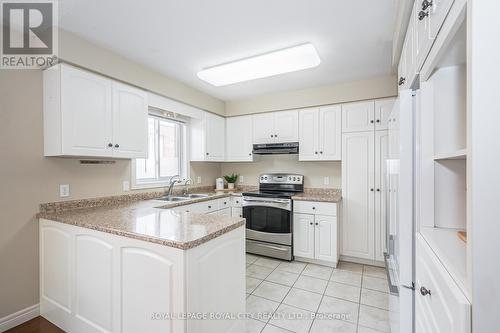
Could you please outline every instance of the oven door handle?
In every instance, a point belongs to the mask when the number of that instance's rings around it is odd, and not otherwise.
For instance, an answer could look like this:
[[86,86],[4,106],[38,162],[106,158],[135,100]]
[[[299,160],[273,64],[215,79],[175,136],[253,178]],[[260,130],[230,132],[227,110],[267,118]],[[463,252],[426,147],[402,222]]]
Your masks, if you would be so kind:
[[270,203],[288,204],[290,202],[287,200],[268,200],[254,199],[250,199],[244,198],[243,201],[252,202]]

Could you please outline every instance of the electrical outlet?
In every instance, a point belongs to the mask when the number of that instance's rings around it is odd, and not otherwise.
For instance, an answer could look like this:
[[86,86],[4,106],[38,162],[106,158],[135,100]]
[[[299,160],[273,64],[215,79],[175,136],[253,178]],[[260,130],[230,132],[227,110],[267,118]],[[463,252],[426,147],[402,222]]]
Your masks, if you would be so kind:
[[124,180],[122,186],[123,184],[123,191],[130,191],[130,182],[126,180]]
[[239,183],[244,183],[244,176],[239,176]]
[[324,185],[329,185],[330,183],[329,177],[324,177]]
[[197,184],[201,184],[202,181],[201,176],[198,176],[197,179]]
[[61,184],[59,188],[60,193],[60,197],[69,197],[70,195],[70,185],[68,184]]

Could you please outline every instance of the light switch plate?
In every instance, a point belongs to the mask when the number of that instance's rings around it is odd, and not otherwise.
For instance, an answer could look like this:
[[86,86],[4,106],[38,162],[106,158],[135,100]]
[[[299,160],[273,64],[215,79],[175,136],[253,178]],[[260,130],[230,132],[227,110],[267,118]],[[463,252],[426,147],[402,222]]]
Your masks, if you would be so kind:
[[330,181],[329,182],[329,177],[324,177],[324,185],[329,185]]
[[239,183],[244,183],[244,176],[239,176]]
[[197,184],[201,184],[202,180],[201,181],[201,176],[198,176],[197,179]]
[[123,191],[130,191],[130,182],[126,180],[124,180],[122,186],[123,184]]
[[61,184],[59,189],[60,193],[60,197],[69,197],[70,195],[70,185],[68,184]]

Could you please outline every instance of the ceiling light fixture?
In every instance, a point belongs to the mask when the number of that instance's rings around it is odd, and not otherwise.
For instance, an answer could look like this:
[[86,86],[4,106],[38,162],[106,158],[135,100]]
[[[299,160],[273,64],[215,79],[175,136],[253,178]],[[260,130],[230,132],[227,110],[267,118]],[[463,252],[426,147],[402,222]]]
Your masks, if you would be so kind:
[[312,44],[308,43],[247,58],[205,69],[197,73],[199,78],[215,86],[223,86],[246,81],[302,70],[315,67],[319,65],[321,61],[315,48]]

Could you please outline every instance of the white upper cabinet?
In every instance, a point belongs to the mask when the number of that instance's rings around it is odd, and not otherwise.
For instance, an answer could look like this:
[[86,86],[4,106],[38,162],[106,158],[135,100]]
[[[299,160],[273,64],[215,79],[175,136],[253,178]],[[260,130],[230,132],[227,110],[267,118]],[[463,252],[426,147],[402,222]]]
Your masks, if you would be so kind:
[[200,118],[195,118],[191,119],[190,127],[191,135],[191,161],[224,161],[225,157],[225,118],[207,112],[203,112]]
[[117,82],[113,82],[113,139],[114,157],[128,157],[139,158],[144,157],[144,149],[147,149],[148,141],[147,112],[148,108],[146,92],[130,86]]
[[430,34],[430,12],[432,9],[432,4],[427,8],[423,1],[417,0],[414,4],[414,8],[410,20],[414,20],[414,28],[415,26],[414,35],[415,39],[414,46],[414,55],[416,62],[417,69],[421,68],[432,45],[433,39]]
[[395,102],[395,98],[386,98],[388,99],[375,100],[375,130],[388,130],[388,122],[390,114],[392,111]]
[[253,156],[252,151],[253,147],[252,142],[252,120],[251,116],[240,116],[238,117],[231,117],[226,119],[226,161],[236,162],[243,161],[253,161]]
[[299,111],[299,141],[300,145],[299,156],[299,161],[320,160],[341,160],[341,106],[329,106],[327,107],[307,109]]
[[350,103],[342,104],[342,132],[352,132],[369,131],[374,130],[375,126],[374,111],[374,101],[372,100],[370,101],[366,101]]
[[148,111],[147,96],[145,92],[86,71],[64,64],[59,64],[44,71],[43,75],[44,89],[44,156],[73,156],[130,158],[147,157],[147,115]]
[[253,143],[260,144],[265,143],[298,142],[298,111],[282,111],[280,112],[275,112],[252,115],[253,131]]

